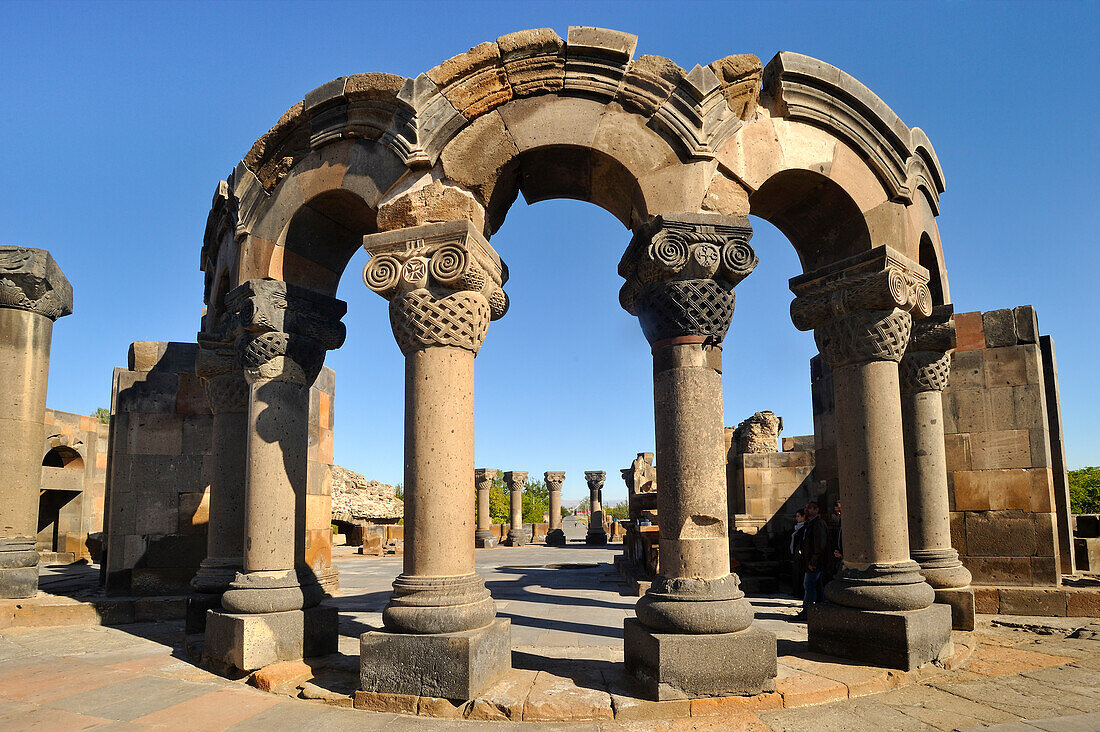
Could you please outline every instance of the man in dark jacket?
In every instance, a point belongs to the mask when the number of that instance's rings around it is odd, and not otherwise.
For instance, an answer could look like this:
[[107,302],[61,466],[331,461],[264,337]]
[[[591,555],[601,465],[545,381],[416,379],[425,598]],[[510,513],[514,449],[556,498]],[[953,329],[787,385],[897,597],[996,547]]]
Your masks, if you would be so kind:
[[819,507],[815,501],[809,501],[805,507],[806,521],[803,532],[803,549],[802,556],[804,576],[804,586],[803,609],[798,618],[803,620],[806,616],[806,608],[823,600],[823,589],[821,574],[826,562],[829,548],[828,532],[824,521],[819,515]]

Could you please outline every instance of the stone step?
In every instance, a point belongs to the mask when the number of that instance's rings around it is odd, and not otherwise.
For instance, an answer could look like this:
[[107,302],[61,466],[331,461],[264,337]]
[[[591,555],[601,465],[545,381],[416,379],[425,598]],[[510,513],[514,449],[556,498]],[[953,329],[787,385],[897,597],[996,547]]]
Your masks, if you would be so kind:
[[41,592],[33,598],[0,600],[0,629],[32,627],[47,627],[101,625],[113,626],[139,622],[154,622],[186,618],[187,596],[97,598],[85,601]]

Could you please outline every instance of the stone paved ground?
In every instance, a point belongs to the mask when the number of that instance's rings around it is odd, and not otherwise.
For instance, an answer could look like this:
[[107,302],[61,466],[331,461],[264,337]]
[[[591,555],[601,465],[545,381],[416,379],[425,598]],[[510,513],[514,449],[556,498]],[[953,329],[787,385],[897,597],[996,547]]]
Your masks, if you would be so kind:
[[[637,730],[739,729],[758,730],[948,730],[985,726],[1009,732],[1043,730],[1100,730],[1100,631],[1086,619],[985,619],[967,669],[934,674],[920,682],[879,694],[858,668],[832,665],[803,653],[804,628],[782,620],[795,610],[789,602],[774,598],[756,603],[762,624],[781,632],[781,694],[804,703],[839,701],[789,709],[727,708],[711,703],[685,706],[681,719],[627,721],[633,706],[616,704],[618,719],[567,724],[522,724],[526,729]],[[122,729],[268,730],[475,729],[488,723],[423,718],[342,708],[270,693],[206,673],[188,661],[180,622],[16,630],[0,632],[0,729]],[[620,594],[608,562],[615,550],[530,548],[478,551],[478,563],[499,601],[500,613],[513,619],[514,662],[529,719],[562,701],[560,679],[569,680],[577,708],[590,707],[594,698],[615,691],[615,679],[621,668],[621,623],[635,600]],[[354,636],[367,624],[377,623],[390,580],[400,569],[400,559],[343,557],[339,561],[345,595],[336,600],[342,608],[342,652],[356,655]],[[321,697],[340,677],[320,673],[308,690]]]

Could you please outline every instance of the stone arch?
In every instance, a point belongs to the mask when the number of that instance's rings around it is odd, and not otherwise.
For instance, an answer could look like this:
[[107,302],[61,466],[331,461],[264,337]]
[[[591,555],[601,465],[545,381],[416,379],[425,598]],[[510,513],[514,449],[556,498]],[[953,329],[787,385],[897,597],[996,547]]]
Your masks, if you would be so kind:
[[46,467],[73,469],[78,469],[82,470],[84,467],[84,460],[80,452],[73,448],[63,444],[59,444],[50,448],[46,453],[41,464]]

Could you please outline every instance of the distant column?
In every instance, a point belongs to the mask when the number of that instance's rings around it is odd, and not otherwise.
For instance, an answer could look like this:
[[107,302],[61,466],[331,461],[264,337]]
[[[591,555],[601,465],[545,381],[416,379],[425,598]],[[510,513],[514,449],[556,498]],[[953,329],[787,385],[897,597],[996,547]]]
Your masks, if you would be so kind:
[[606,476],[605,471],[586,471],[585,476],[590,492],[590,522],[585,540],[587,545],[603,546],[607,544],[607,535],[603,526],[602,489]]
[[47,250],[0,245],[0,598],[24,598],[36,595],[38,588],[38,555],[35,549],[43,455],[43,432],[53,321],[72,312],[73,295],[71,286]]
[[544,477],[549,493],[549,529],[545,541],[548,546],[565,546],[566,539],[562,526],[561,503],[561,492],[565,476],[565,472],[557,471],[549,471],[544,473]]
[[505,483],[510,493],[510,507],[511,513],[510,526],[506,542],[508,546],[518,547],[528,544],[528,538],[523,525],[522,510],[522,493],[526,483],[528,475],[528,471],[509,471],[504,474]]
[[490,548],[496,546],[496,538],[491,529],[490,502],[490,491],[497,474],[496,469],[488,469],[483,468],[474,470],[474,476],[477,498],[477,527],[475,533],[475,548]]

